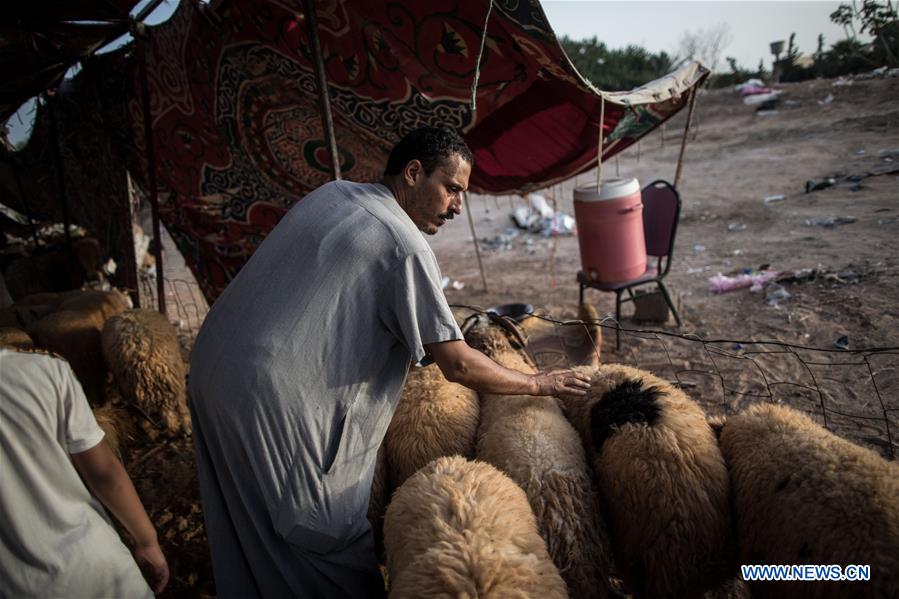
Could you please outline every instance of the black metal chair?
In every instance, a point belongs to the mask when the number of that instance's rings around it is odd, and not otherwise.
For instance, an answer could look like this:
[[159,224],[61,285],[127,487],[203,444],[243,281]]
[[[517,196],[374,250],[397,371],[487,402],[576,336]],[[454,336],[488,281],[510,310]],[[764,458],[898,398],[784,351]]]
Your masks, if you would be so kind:
[[[620,347],[621,304],[626,302],[635,300],[633,289],[648,284],[655,283],[675,318],[678,328],[683,324],[663,280],[670,270],[673,250],[681,206],[679,194],[673,186],[664,180],[656,180],[643,188],[642,193],[644,233],[648,260],[646,272],[628,281],[608,282],[593,279],[581,270],[577,274],[577,279],[580,285],[579,294],[579,303],[584,303],[584,289],[589,288],[616,293],[615,319],[618,324],[616,331],[616,352]],[[629,297],[622,299],[623,291],[628,291]],[[656,258],[653,265],[651,258]]]

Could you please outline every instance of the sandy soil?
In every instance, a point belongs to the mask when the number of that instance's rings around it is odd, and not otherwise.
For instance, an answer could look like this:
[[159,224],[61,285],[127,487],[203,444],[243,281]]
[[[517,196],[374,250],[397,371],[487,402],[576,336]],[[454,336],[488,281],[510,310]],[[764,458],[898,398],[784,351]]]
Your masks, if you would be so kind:
[[[886,455],[899,443],[899,269],[899,176],[891,174],[865,178],[857,191],[834,187],[805,194],[806,180],[859,173],[888,162],[878,152],[899,148],[899,79],[859,81],[850,86],[834,86],[830,80],[780,86],[784,100],[776,114],[760,115],[727,90],[708,92],[698,98],[696,126],[689,141],[681,186],[683,209],[668,286],[678,295],[684,327],[632,322],[627,306],[621,326],[655,333],[622,333],[622,351],[614,351],[614,325],[606,322],[601,346],[602,360],[636,365],[678,382],[712,414],[729,414],[754,401],[781,401],[807,411],[841,435]],[[484,291],[466,217],[448,223],[431,241],[444,274],[465,287],[446,291],[450,303],[485,307],[514,302],[529,302],[554,319],[572,319],[577,312],[579,254],[576,237],[546,238],[528,233],[511,239],[508,249],[497,250],[481,244],[489,291]],[[194,597],[214,592],[199,501],[191,441],[151,442],[145,439],[134,445],[125,460],[159,533],[174,574],[165,597]],[[685,114],[680,116],[659,131],[634,148],[604,166],[605,175],[636,176],[644,184],[657,178],[673,179]],[[822,273],[811,281],[782,284],[791,296],[777,306],[767,305],[764,294],[743,289],[720,295],[710,295],[708,277],[766,264],[777,270],[818,269]],[[523,200],[518,197],[471,197],[471,203],[478,239],[493,239],[512,226],[507,214]],[[586,174],[545,192],[562,210],[572,215],[573,186],[595,181],[595,174]],[[603,316],[614,311],[614,295],[588,290],[587,298]],[[541,323],[531,327],[534,342],[564,335],[560,325]],[[857,221],[831,228],[806,224],[806,220],[852,216]],[[542,365],[564,365],[572,360],[565,354],[550,352],[535,356]],[[196,318],[186,311],[179,316],[193,330]],[[850,350],[836,349],[835,341],[847,335]],[[784,194],[784,201],[766,204],[763,197]],[[190,304],[177,289],[174,305]],[[894,352],[859,351],[892,347]],[[832,94],[832,103],[818,104]]]

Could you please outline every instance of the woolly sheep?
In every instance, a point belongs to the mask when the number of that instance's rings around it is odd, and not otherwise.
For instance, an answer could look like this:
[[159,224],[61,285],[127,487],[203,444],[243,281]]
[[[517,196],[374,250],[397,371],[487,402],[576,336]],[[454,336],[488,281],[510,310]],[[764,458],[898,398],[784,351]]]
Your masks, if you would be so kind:
[[34,347],[33,339],[24,331],[18,328],[12,327],[0,327],[0,347],[20,349],[30,349]]
[[100,405],[104,403],[104,389],[106,374],[106,368],[102,358],[101,337],[104,321],[102,313],[93,311],[61,310],[49,314],[31,325],[28,331],[34,340],[37,346],[58,354],[69,362],[91,405]]
[[104,438],[112,451],[121,461],[123,449],[127,439],[133,435],[133,427],[126,411],[120,408],[116,408],[111,404],[107,404],[92,411],[98,424],[105,434]]
[[885,460],[870,450],[855,445],[826,430],[798,411],[778,405],[755,405],[725,422],[721,435],[721,447],[730,470],[734,499],[735,524],[740,564],[774,564],[871,565],[870,582],[752,582],[753,595],[769,597],[896,597],[899,592],[899,464]]
[[[58,307],[52,312],[30,324],[28,330],[38,346],[58,354],[68,360],[81,384],[89,401],[94,405],[104,404],[104,389],[107,369],[103,359],[101,340],[101,334],[107,318],[123,311],[130,305],[130,298],[115,290],[109,291],[81,291],[64,294]],[[38,309],[37,305],[29,309]]]
[[422,368],[413,368],[408,375],[401,397],[386,434],[384,442],[386,448],[390,488],[395,489],[420,468],[438,457],[457,455],[469,458],[473,456],[479,416],[479,402],[476,392],[456,383],[447,381],[436,363]]
[[439,458],[413,475],[396,492],[388,508],[385,521],[385,541],[391,589],[390,596],[395,599],[445,597],[463,598],[490,597],[506,597],[560,599],[567,596],[565,584],[549,557],[545,544],[538,534],[534,516],[525,494],[513,481],[488,464],[469,461],[457,456]]
[[701,409],[681,391],[648,372],[620,365],[608,364],[582,370],[591,377],[591,389],[587,397],[563,397],[570,420],[582,435],[605,500],[615,559],[623,579],[637,597],[693,597],[724,582],[733,567],[728,472],[716,439]]
[[[556,399],[545,397],[481,394],[481,420],[478,432],[476,456],[500,469],[518,483],[526,493],[551,556],[574,597],[609,597],[608,578],[610,572],[609,545],[599,497],[591,477],[580,439],[565,417]],[[530,374],[537,371],[523,350],[520,338],[512,322],[506,321],[507,331],[496,325],[485,325],[483,321],[471,328],[466,327],[468,342],[503,366]],[[512,345],[509,336],[517,341],[517,348]]]
[[173,434],[181,431],[190,432],[190,421],[186,397],[186,369],[175,329],[165,316],[154,310],[139,309],[126,311],[109,319],[102,331],[102,350],[117,387],[126,401],[134,401],[138,407],[154,420],[161,420],[166,431]]

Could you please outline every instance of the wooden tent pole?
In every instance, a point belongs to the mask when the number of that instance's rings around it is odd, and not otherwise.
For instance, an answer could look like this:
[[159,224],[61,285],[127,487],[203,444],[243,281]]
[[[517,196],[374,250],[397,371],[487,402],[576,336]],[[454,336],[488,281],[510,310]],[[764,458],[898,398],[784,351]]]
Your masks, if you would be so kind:
[[470,195],[466,192],[464,195],[465,209],[467,215],[473,242],[485,293],[488,292],[487,280],[480,253],[476,234],[469,202],[468,199]]
[[46,92],[44,96],[47,106],[49,115],[50,135],[53,140],[53,150],[58,189],[62,205],[64,225],[64,234],[68,261],[68,273],[70,281],[75,281],[75,272],[70,229],[70,217],[65,183],[60,140],[58,126],[55,109],[58,104],[58,97],[54,91],[52,100]]
[[312,0],[303,0],[303,7],[305,15],[308,33],[312,46],[314,67],[315,67],[318,96],[322,124],[332,164],[332,180],[341,180],[340,159],[336,141],[328,91],[326,75],[320,41],[318,34],[317,19]]
[[154,255],[156,262],[157,303],[159,312],[167,314],[163,271],[162,242],[157,191],[156,168],[150,99],[147,72],[146,57],[149,46],[149,39],[143,37],[137,41],[139,48],[138,57],[141,85],[141,95],[145,140],[145,148],[147,163],[147,180],[152,216],[153,235],[155,240]]
[[12,169],[16,183],[22,202],[23,207],[27,216],[32,234],[34,245],[37,250],[39,243],[36,226],[32,217],[31,211],[22,181],[16,158],[10,152],[9,159],[9,163]]
[[683,159],[688,139],[688,136],[694,112],[697,89],[695,85],[691,92],[690,101],[686,123],[681,146],[678,158],[675,176],[673,185],[677,190],[682,171]]

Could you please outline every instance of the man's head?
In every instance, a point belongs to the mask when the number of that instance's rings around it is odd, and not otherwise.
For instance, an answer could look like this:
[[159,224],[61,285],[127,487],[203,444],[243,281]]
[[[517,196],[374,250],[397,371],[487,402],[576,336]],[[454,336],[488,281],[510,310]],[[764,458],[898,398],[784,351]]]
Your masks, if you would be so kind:
[[472,154],[462,138],[454,131],[445,127],[423,127],[410,132],[392,150],[384,172],[384,182],[391,190],[399,203],[420,230],[433,235],[445,221],[451,219],[462,211],[462,193],[467,189],[473,160]]

